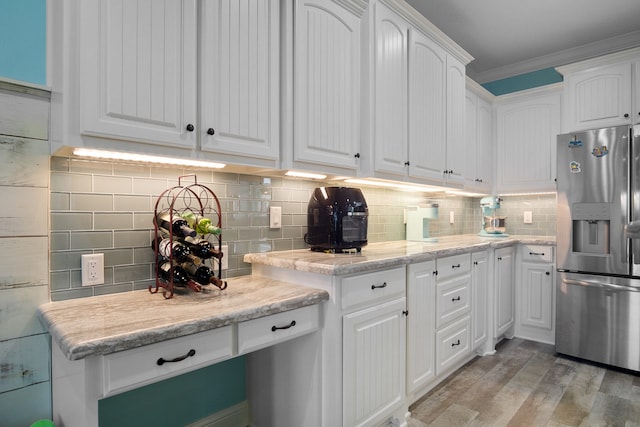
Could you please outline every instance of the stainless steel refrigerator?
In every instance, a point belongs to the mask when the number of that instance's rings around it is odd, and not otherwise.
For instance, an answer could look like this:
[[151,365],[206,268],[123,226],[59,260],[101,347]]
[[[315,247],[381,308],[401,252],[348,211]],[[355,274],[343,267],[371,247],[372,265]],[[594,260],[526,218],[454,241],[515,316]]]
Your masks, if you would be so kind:
[[590,130],[557,136],[557,233],[556,352],[624,368],[640,371],[640,125]]

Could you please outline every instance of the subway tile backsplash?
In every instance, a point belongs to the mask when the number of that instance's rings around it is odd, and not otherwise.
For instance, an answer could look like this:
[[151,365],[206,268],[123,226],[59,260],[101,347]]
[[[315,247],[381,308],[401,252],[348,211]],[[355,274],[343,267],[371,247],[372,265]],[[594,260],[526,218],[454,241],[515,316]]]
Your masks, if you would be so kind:
[[[310,195],[315,187],[333,184],[315,181],[277,178],[204,170],[193,171],[179,168],[144,166],[52,156],[50,193],[51,219],[51,270],[50,274],[51,300],[58,300],[142,289],[154,284],[154,253],[150,246],[153,235],[153,214],[158,196],[181,181],[184,186],[193,183],[195,174],[197,181],[215,193],[220,202],[222,215],[223,243],[229,245],[227,277],[250,274],[251,266],[242,262],[245,253],[305,248],[306,210]],[[368,241],[372,243],[405,239],[404,207],[432,201],[439,204],[439,218],[430,221],[430,235],[434,237],[447,235],[476,233],[480,230],[481,218],[479,199],[454,197],[441,193],[418,194],[379,188],[361,188],[369,206]],[[507,197],[499,214],[508,216],[507,231],[512,234],[555,235],[555,196]],[[80,254],[105,253],[105,285],[81,287]],[[269,229],[269,206],[282,206],[282,229]],[[525,210],[533,210],[534,224],[522,225],[522,215]],[[456,221],[452,225],[448,219],[452,210]]]

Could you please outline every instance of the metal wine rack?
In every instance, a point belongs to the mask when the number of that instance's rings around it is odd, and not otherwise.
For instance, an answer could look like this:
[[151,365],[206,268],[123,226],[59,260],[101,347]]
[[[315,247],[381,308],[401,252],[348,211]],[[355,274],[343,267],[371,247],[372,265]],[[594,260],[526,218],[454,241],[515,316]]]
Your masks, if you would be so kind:
[[[222,258],[201,259],[201,263],[210,267],[217,275],[215,283],[204,286],[190,279],[185,286],[174,283],[174,269],[170,268],[166,279],[162,278],[159,270],[161,260],[168,260],[174,266],[179,264],[174,258],[173,250],[174,244],[178,242],[180,238],[171,229],[167,230],[158,224],[158,216],[168,215],[170,224],[176,217],[182,217],[188,212],[211,220],[211,224],[221,228],[222,218],[219,200],[213,191],[204,185],[198,184],[196,175],[187,175],[178,177],[178,185],[164,191],[158,198],[155,204],[153,221],[155,234],[154,239],[160,237],[170,239],[170,257],[163,256],[160,252],[160,246],[157,239],[153,245],[155,253],[155,286],[149,285],[148,291],[155,294],[162,289],[163,296],[168,299],[173,297],[175,288],[189,288],[197,292],[207,292],[212,288],[222,290],[226,289],[228,283],[222,279]],[[208,240],[217,251],[223,256],[222,249],[222,234],[198,234],[198,238]],[[183,185],[182,180],[189,177],[193,177],[194,183],[187,185]]]

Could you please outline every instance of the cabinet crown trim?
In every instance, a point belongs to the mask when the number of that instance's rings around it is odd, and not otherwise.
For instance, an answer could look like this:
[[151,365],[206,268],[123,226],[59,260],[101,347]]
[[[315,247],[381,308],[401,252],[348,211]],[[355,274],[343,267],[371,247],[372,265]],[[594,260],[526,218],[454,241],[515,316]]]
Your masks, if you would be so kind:
[[377,0],[383,3],[404,19],[438,43],[457,59],[462,62],[465,66],[475,58],[473,57],[454,41],[426,18],[403,0]]
[[564,83],[562,82],[547,85],[525,90],[507,94],[495,97],[495,104],[507,103],[513,101],[521,101],[528,97],[532,97],[540,95],[549,94],[562,94],[564,85]]
[[640,47],[630,49],[582,61],[558,67],[554,69],[564,76],[580,71],[584,71],[602,66],[613,65],[614,63],[632,60],[636,60],[640,58]]
[[337,4],[355,14],[359,17],[363,16],[368,6],[368,0],[332,0]]

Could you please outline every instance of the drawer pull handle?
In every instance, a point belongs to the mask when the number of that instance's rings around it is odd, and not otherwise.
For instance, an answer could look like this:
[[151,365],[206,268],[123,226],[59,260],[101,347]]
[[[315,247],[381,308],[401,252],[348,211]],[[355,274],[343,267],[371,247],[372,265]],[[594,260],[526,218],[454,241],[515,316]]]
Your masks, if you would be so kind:
[[195,355],[196,353],[195,349],[190,349],[188,353],[186,355],[172,359],[166,359],[162,358],[162,357],[157,360],[157,365],[161,366],[165,363],[170,363],[179,362],[184,360]]
[[457,346],[461,344],[459,338],[456,342],[451,344],[452,348],[453,347]]
[[372,290],[379,289],[387,287],[387,283],[385,282],[384,281],[382,285],[372,285],[371,288]]
[[459,268],[462,266],[459,264],[455,264],[457,265],[452,265],[452,269]]
[[531,255],[544,256],[545,254],[546,253],[530,252],[529,251],[529,255]]
[[454,298],[452,298],[452,302],[459,301],[462,299],[460,298],[462,297],[458,296]]
[[294,319],[289,325],[281,327],[273,326],[272,325],[271,331],[274,332],[277,330],[281,330],[288,329],[296,325],[296,321]]

